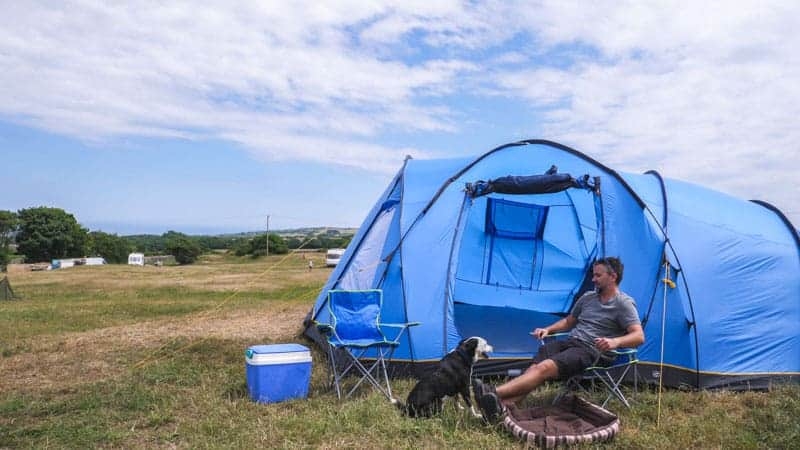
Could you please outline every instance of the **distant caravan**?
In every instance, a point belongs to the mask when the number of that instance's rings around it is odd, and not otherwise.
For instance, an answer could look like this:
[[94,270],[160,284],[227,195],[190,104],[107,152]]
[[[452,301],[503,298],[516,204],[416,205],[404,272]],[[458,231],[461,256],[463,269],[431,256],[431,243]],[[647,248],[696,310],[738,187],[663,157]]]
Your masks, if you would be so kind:
[[131,265],[135,265],[144,266],[145,262],[144,254],[142,253],[130,253],[128,257],[128,264]]
[[335,267],[344,253],[346,249],[337,248],[327,250],[326,257],[325,261],[326,267]]

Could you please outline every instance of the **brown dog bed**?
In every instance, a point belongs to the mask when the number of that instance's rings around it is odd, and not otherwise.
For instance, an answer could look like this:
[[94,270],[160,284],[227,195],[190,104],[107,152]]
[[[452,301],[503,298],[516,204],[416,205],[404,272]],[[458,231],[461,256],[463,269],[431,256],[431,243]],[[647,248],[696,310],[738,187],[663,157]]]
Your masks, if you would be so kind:
[[553,448],[559,445],[569,445],[588,442],[601,442],[610,440],[618,433],[620,425],[618,416],[609,411],[574,395],[569,394],[562,397],[552,404],[521,409],[511,406],[502,423],[507,430],[519,439],[529,444],[547,448]]

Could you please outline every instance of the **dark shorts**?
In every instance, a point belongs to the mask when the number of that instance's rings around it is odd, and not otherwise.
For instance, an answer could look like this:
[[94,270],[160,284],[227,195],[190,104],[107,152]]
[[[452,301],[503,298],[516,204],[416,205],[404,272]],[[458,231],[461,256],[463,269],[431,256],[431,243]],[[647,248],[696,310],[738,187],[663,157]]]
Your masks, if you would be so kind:
[[563,340],[557,340],[548,342],[540,347],[533,359],[533,363],[538,363],[548,359],[553,360],[558,367],[559,379],[566,379],[582,372],[587,368],[600,362],[600,352],[587,344],[573,338]]

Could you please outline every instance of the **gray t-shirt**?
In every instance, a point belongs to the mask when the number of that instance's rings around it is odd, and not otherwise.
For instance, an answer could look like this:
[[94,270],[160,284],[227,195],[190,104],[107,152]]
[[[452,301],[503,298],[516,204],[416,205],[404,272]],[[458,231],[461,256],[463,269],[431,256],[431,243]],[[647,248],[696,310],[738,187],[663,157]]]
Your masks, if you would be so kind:
[[594,339],[600,337],[606,337],[610,338],[617,337],[627,334],[627,328],[632,325],[640,324],[635,302],[633,298],[622,292],[611,299],[605,304],[601,303],[597,292],[591,291],[580,297],[570,313],[578,321],[570,333],[570,336],[578,339],[594,347]]

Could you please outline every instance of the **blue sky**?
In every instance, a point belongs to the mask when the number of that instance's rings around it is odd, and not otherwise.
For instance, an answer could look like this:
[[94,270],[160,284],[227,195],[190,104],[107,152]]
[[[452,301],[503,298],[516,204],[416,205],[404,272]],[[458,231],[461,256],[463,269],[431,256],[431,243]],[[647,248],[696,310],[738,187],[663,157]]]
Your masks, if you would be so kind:
[[195,234],[264,230],[268,215],[271,229],[311,226],[357,226],[406,157],[428,158],[478,155],[505,143],[528,138],[550,139],[571,146],[616,169],[633,172],[657,170],[664,176],[702,184],[738,197],[771,202],[800,225],[800,126],[800,3],[766,2],[373,1],[329,2],[169,2],[165,6],[147,2],[0,2],[0,152],[4,189],[0,196],[0,211],[47,205],[67,210],[86,228],[121,234],[179,231]]

